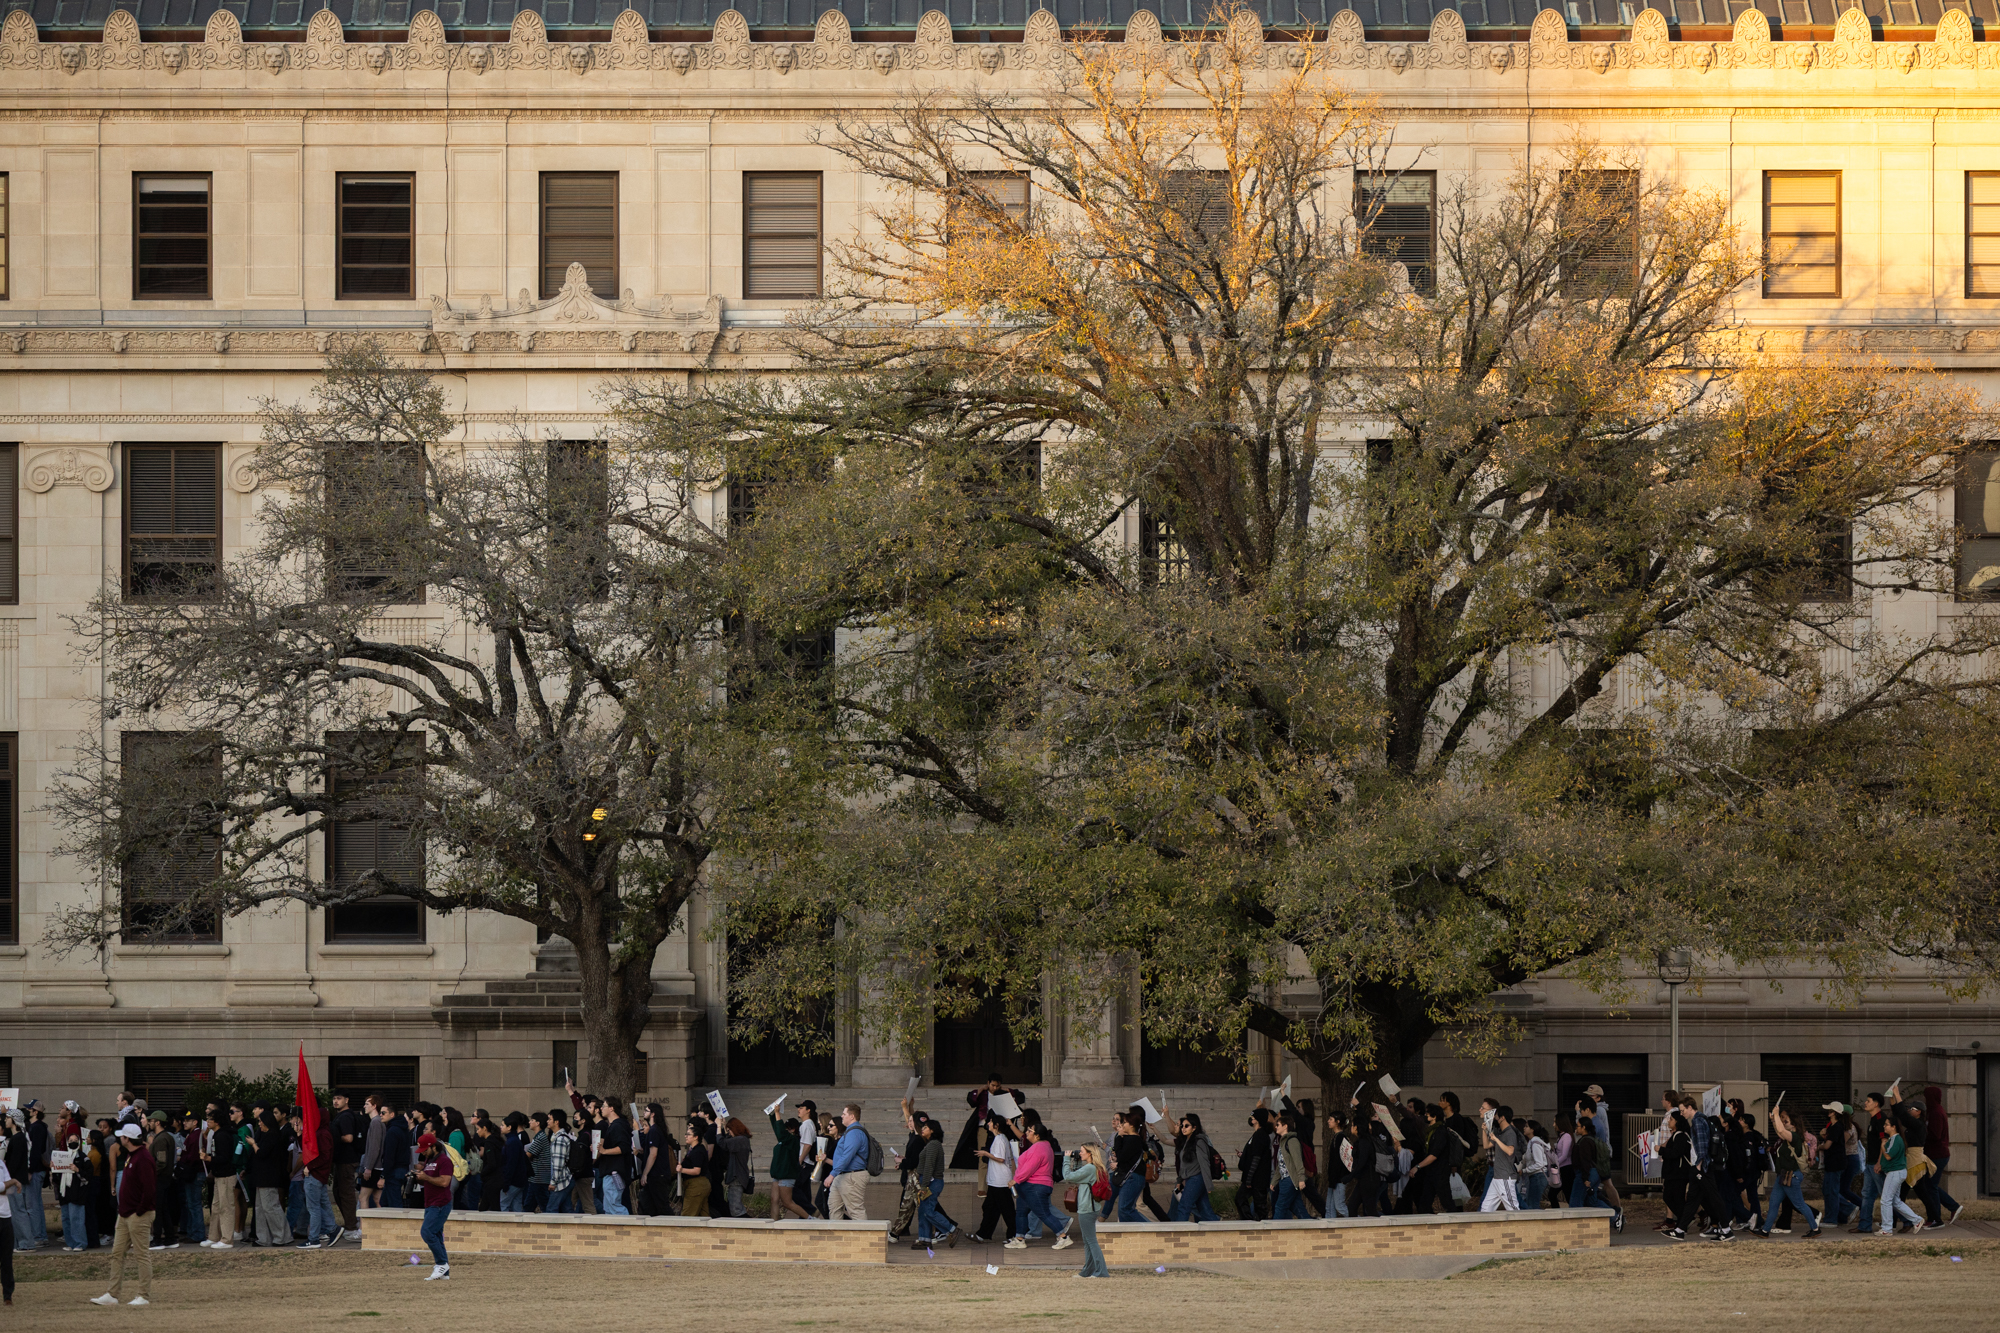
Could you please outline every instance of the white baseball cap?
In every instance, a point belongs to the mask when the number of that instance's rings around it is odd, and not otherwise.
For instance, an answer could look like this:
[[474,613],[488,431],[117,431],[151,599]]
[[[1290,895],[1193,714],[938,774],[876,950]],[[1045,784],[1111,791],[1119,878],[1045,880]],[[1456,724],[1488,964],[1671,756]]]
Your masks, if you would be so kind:
[[142,1132],[138,1124],[128,1122],[117,1129],[116,1136],[121,1138],[136,1139],[140,1137]]

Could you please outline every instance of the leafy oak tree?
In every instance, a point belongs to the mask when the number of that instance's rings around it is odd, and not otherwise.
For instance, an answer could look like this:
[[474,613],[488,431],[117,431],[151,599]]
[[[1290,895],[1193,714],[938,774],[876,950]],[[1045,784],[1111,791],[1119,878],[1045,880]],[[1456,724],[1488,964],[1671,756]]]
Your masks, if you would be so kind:
[[[801,1013],[852,984],[860,1018],[916,1052],[933,1017],[962,1017],[996,994],[1023,1041],[1059,1008],[1089,1031],[1141,980],[1145,1027],[1164,1038],[1236,1045],[1247,1028],[1283,1043],[1330,1082],[1394,1066],[1438,1032],[1504,1034],[1494,992],[1557,967],[1615,994],[1627,964],[1670,946],[1741,960],[1820,950],[1858,970],[1913,947],[1966,977],[1986,966],[1992,925],[1951,909],[1943,885],[1908,879],[1898,914],[1851,876],[1819,873],[1888,814],[1879,787],[1857,781],[1817,814],[1815,839],[1777,836],[1819,775],[1770,765],[1764,739],[1781,734],[1857,755],[1849,773],[1904,771],[1871,748],[1900,723],[1983,715],[1985,622],[1894,625],[1876,614],[1896,593],[1952,591],[1955,548],[1933,500],[1965,446],[1968,400],[1924,369],[1739,356],[1730,301],[1761,270],[1718,198],[1652,179],[1584,142],[1534,160],[1484,192],[1446,182],[1432,253],[1398,252],[1388,232],[1400,191],[1380,126],[1329,82],[1310,41],[1274,70],[1226,19],[1205,41],[1079,46],[1039,100],[940,94],[842,125],[827,143],[878,179],[887,201],[838,254],[847,289],[796,328],[807,379],[786,385],[629,386],[625,404],[635,431],[753,443],[768,482],[755,531],[732,549],[729,578],[752,613],[849,633],[829,688],[837,713],[824,774],[836,816],[727,867],[728,928],[763,943],[730,977],[739,1032],[823,1042]],[[1904,820],[1953,818],[1942,784]]]
[[724,687],[736,655],[723,638],[722,534],[702,516],[709,458],[698,451],[638,452],[617,441],[567,442],[520,438],[464,446],[440,383],[367,343],[333,353],[309,405],[264,404],[264,441],[252,463],[263,483],[247,546],[213,570],[139,578],[105,590],[75,625],[79,643],[103,647],[107,684],[100,727],[86,733],[52,800],[69,853],[119,887],[110,896],[56,914],[48,938],[60,947],[211,931],[220,920],[287,902],[376,920],[385,913],[489,911],[527,922],[574,945],[596,1087],[621,1102],[639,1089],[635,1055],[649,1020],[654,956],[743,809],[781,810],[791,781],[757,731],[734,720]]

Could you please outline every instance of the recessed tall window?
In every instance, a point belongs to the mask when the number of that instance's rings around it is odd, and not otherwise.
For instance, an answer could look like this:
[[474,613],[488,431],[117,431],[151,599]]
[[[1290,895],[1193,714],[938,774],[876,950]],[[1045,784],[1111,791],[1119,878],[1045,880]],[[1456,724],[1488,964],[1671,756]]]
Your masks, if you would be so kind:
[[1166,184],[1167,202],[1183,223],[1202,236],[1213,239],[1226,233],[1230,225],[1232,211],[1228,173],[1218,170],[1175,170],[1168,173]]
[[610,491],[609,458],[605,444],[598,440],[560,440],[547,443],[547,469],[550,563],[551,576],[570,584],[584,600],[595,600],[607,595],[610,585]]
[[1956,590],[1958,601],[1985,601],[2000,598],[2000,452],[1985,450],[1966,455],[1960,462],[1955,499],[1955,517],[1960,536],[1960,551]]
[[18,844],[18,736],[12,733],[0,734],[0,943],[19,943]]
[[14,444],[0,445],[0,605],[19,604],[19,518],[18,509],[19,473],[18,468],[19,446]]
[[821,174],[815,173],[748,173],[743,179],[744,203],[744,296],[748,299],[814,299],[822,292],[822,213]]
[[1406,268],[1412,290],[1428,295],[1435,287],[1436,174],[1432,172],[1357,174],[1354,214],[1360,233],[1362,253],[1387,263],[1402,263]]
[[219,917],[204,891],[221,873],[221,830],[211,803],[221,784],[221,749],[214,734],[194,732],[127,732],[122,735],[120,779],[125,839],[129,847],[120,871],[122,933],[127,943],[182,943],[218,939]]
[[616,173],[549,172],[541,174],[540,298],[553,299],[562,289],[570,264],[581,264],[594,295],[609,302],[619,298],[617,203],[619,178]]
[[[1028,174],[1020,172],[973,172],[959,178],[966,194],[979,196],[1016,227],[1025,227],[1028,219],[1031,188]],[[998,219],[975,199],[954,197],[947,209],[947,245],[998,239],[1003,233]]]
[[211,294],[211,177],[207,174],[139,174],[134,177],[135,299],[207,299]]
[[1840,296],[1840,172],[1787,172],[1771,171],[1764,174],[1764,233],[1766,266],[1763,296],[1782,298],[1812,297],[1833,298]]
[[2000,172],[1967,172],[1966,177],[1966,274],[1965,295],[1969,298],[2000,298]]
[[341,174],[338,178],[338,299],[407,299],[415,297],[414,271],[413,176],[406,174]]
[[9,242],[10,232],[10,212],[9,177],[7,173],[0,173],[0,300],[8,300],[11,290],[9,283],[10,267]]
[[1636,285],[1638,266],[1638,220],[1639,174],[1636,170],[1590,170],[1562,171],[1560,178],[1560,223],[1564,242],[1573,248],[1561,275],[1563,294],[1584,299],[1630,296]]
[[372,895],[326,909],[326,942],[421,942],[425,936],[423,905],[398,889],[422,889],[425,883],[425,846],[423,836],[412,828],[413,784],[421,782],[425,740],[420,734],[328,733],[329,791],[333,804],[333,819],[327,837],[327,879],[335,889],[372,885]]
[[421,449],[413,445],[357,445],[346,457],[329,459],[326,483],[329,526],[325,542],[331,596],[348,602],[419,603],[426,601],[426,585],[416,562],[425,510],[424,461]]
[[1141,583],[1151,586],[1180,584],[1186,582],[1192,569],[1192,559],[1170,521],[1162,515],[1142,505],[1140,511]]
[[212,596],[220,573],[221,519],[220,447],[213,445],[133,445],[126,446],[123,495],[125,524],[124,595],[130,601],[196,601]]

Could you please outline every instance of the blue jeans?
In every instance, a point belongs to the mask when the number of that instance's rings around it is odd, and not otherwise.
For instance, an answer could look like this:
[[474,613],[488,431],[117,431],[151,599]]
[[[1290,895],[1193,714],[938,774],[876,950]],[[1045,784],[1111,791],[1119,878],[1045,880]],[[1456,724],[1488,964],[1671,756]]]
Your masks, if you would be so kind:
[[332,1204],[332,1191],[330,1186],[309,1175],[303,1182],[308,1217],[306,1238],[311,1242],[319,1242],[323,1238],[329,1242],[339,1227]]
[[444,1243],[444,1225],[452,1210],[450,1203],[427,1205],[424,1209],[424,1219],[419,1233],[427,1245],[436,1264],[443,1265],[448,1264],[448,1257]]
[[1146,1183],[1143,1169],[1135,1169],[1129,1173],[1119,1189],[1115,1204],[1115,1219],[1122,1223],[1139,1223],[1147,1220],[1137,1210],[1137,1200],[1143,1194]]
[[1108,1268],[1096,1232],[1097,1218],[1087,1199],[1082,1202],[1077,1217],[1086,1254],[1086,1262],[1079,1274],[1085,1277],[1109,1277]]
[[552,1189],[548,1192],[545,1212],[552,1214],[580,1211],[573,1198],[574,1182],[569,1185],[558,1190]]
[[402,1208],[407,1206],[405,1195],[407,1172],[402,1169],[389,1169],[384,1172],[384,1184],[380,1206],[385,1207]]
[[1825,1155],[1823,1159],[1823,1206],[1822,1223],[1838,1226],[1844,1222],[1852,1205],[1846,1197],[1846,1188],[1849,1177],[1848,1161],[1844,1154],[1837,1157]]
[[516,1186],[514,1187],[503,1187],[500,1193],[499,1211],[519,1213],[526,1211],[524,1204],[525,1187]]
[[1773,1225],[1783,1203],[1789,1200],[1796,1211],[1808,1218],[1810,1232],[1820,1228],[1820,1219],[1806,1204],[1802,1190],[1803,1170],[1790,1171],[1790,1184],[1779,1184],[1780,1179],[1787,1173],[1775,1171],[1769,1193],[1769,1200],[1762,1228],[1768,1231]]
[[198,1242],[206,1239],[206,1228],[202,1195],[202,1181],[198,1179],[184,1183],[184,1207],[181,1221],[184,1237]]
[[941,1205],[941,1195],[944,1183],[942,1179],[935,1179],[926,1183],[930,1195],[918,1204],[916,1221],[917,1239],[923,1241],[941,1238],[955,1228],[955,1224],[943,1211]]
[[1060,1236],[1068,1224],[1067,1219],[1055,1213],[1051,1207],[1052,1186],[1044,1184],[1025,1184],[1015,1186],[1017,1201],[1017,1215],[1022,1218],[1036,1218],[1045,1221],[1052,1235]]
[[310,1220],[303,1186],[301,1179],[294,1179],[288,1184],[287,1199],[287,1220],[290,1232],[295,1236],[302,1235],[309,1235]]
[[539,1213],[546,1211],[550,1196],[547,1184],[531,1182],[527,1187],[524,1207],[526,1212]]
[[1862,1230],[1874,1229],[1877,1203],[1881,1193],[1881,1177],[1873,1166],[1864,1164],[1862,1171],[1862,1195],[1861,1208],[1858,1224]]
[[1596,1188],[1600,1181],[1600,1175],[1597,1169],[1593,1168],[1585,1172],[1580,1172],[1576,1175],[1572,1188],[1570,1203],[1572,1207],[1606,1207]]
[[1901,1190],[1907,1175],[1907,1171],[1893,1171],[1880,1178],[1880,1231],[1893,1234],[1895,1217],[1899,1215],[1914,1226],[1921,1224],[1923,1220],[1901,1197]]
[[1177,1193],[1170,1215],[1170,1222],[1197,1221],[1220,1222],[1209,1201],[1209,1188],[1204,1178],[1197,1174],[1186,1179]]
[[32,1171],[23,1179],[21,1195],[15,1202],[13,1212],[22,1243],[28,1245],[41,1245],[48,1240],[42,1195],[47,1173],[43,1171]]
[[1541,1209],[1549,1181],[1548,1174],[1544,1171],[1523,1175],[1520,1179],[1519,1197],[1522,1209],[1528,1211],[1537,1211]]
[[64,1203],[60,1207],[64,1249],[82,1251],[90,1241],[86,1205]]
[[1273,1205],[1273,1220],[1311,1220],[1311,1215],[1301,1194],[1291,1180],[1280,1178]]
[[599,1182],[602,1192],[602,1207],[601,1212],[605,1215],[629,1215],[629,1210],[624,1200],[624,1178],[614,1173],[600,1177]]

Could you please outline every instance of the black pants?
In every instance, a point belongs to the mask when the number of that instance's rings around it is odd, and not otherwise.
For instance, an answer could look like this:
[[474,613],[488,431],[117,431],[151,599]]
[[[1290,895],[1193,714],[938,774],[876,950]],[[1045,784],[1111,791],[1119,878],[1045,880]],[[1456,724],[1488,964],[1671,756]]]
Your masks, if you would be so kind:
[[1711,1173],[1682,1183],[1682,1199],[1674,1217],[1676,1228],[1686,1231],[1702,1209],[1706,1209],[1714,1226],[1728,1226],[1733,1213],[1717,1182],[1717,1177]]
[[1260,1184],[1245,1184],[1238,1192],[1237,1204],[1240,1216],[1247,1221],[1269,1220],[1271,1207],[1268,1186]]
[[982,1201],[982,1213],[977,1235],[981,1240],[993,1238],[996,1221],[1004,1225],[1005,1239],[1012,1239],[1016,1234],[1016,1213],[1013,1193],[1009,1187],[989,1185]]
[[1152,1182],[1148,1182],[1142,1189],[1140,1199],[1153,1214],[1158,1221],[1165,1222],[1171,1217],[1170,1209],[1161,1205],[1152,1194],[1151,1187]]
[[1349,1214],[1358,1217],[1376,1217],[1381,1215],[1379,1203],[1380,1181],[1373,1171],[1356,1171],[1350,1179]]
[[151,1244],[158,1245],[173,1243],[177,1240],[178,1220],[181,1209],[181,1186],[170,1178],[165,1184],[156,1188],[156,1200],[155,1219],[151,1233]]
[[14,1260],[15,1236],[12,1218],[0,1218],[0,1296],[11,1302],[15,1287]]

